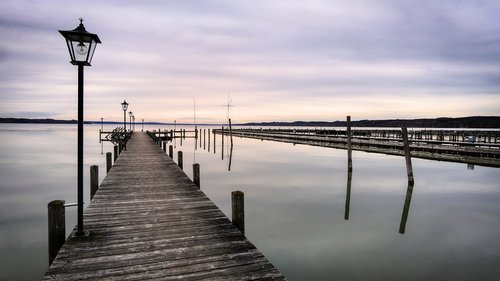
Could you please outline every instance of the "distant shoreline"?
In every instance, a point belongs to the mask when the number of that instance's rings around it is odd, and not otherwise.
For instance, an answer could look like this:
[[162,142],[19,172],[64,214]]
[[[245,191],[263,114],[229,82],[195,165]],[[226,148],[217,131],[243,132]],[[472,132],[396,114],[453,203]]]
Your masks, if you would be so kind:
[[[407,119],[364,120],[351,121],[351,125],[355,127],[399,127],[404,125],[410,128],[473,128],[484,129],[489,128],[500,129],[500,116],[472,116],[470,117],[448,118],[449,117],[433,118]],[[254,122],[234,124],[236,126],[272,126],[291,127],[295,126],[306,127],[346,127],[346,121],[299,121],[287,122],[274,121],[270,122]],[[47,118],[43,119],[15,118],[0,118],[0,123],[14,123],[37,124],[77,124],[77,120],[59,120]],[[173,123],[151,122],[144,122],[145,125],[174,125]],[[100,124],[102,121],[85,121],[84,124]],[[105,120],[104,124],[124,124],[121,122],[112,121],[106,122]],[[176,123],[180,126],[187,125],[194,125],[189,123]],[[203,125],[222,126],[222,124],[196,124]],[[142,122],[136,122],[136,124],[142,124]]]

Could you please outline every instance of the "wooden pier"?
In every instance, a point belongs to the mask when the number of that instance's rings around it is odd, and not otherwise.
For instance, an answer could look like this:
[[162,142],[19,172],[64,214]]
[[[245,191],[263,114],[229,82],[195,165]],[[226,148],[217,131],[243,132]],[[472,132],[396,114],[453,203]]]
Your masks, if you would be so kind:
[[[478,131],[477,136],[470,132],[456,132],[451,135],[451,131],[426,131],[409,131],[408,135],[412,157],[455,162],[495,167],[500,167],[500,131]],[[307,145],[347,149],[348,138],[346,130],[336,130],[326,129],[322,130],[286,129],[214,129],[213,134],[230,134],[234,136]],[[401,130],[352,130],[351,139],[352,149],[362,151],[395,155],[405,155]],[[473,138],[474,142],[466,141]]]
[[101,184],[84,213],[84,221],[85,229],[90,231],[89,238],[68,238],[42,280],[235,280],[287,280],[284,276],[277,270],[233,224],[213,202],[194,184],[171,158],[145,133],[138,132],[134,134]]

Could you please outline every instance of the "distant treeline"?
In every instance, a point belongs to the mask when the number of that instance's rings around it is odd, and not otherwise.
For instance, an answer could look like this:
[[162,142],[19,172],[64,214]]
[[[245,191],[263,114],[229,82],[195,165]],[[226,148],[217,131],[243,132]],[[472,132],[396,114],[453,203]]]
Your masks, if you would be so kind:
[[[472,117],[448,118],[447,117],[437,118],[407,119],[370,120],[351,121],[351,126],[362,127],[399,127],[403,125],[415,128],[500,128],[500,116],[474,116]],[[301,126],[324,127],[346,127],[346,121],[335,121],[331,122],[323,121],[295,121],[293,122],[254,122],[240,125],[255,126]]]
[[[45,119],[39,119],[19,118],[0,118],[0,123],[29,123],[50,124],[76,124],[79,122],[76,120],[65,120]],[[91,124],[92,122],[85,121],[84,123],[87,124]]]

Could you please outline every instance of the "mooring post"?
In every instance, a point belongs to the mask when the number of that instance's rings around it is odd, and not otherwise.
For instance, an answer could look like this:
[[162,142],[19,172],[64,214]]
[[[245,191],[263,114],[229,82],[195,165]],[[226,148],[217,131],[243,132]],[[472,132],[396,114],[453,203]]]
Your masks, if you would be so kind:
[[49,262],[50,266],[57,255],[58,252],[64,243],[66,235],[65,234],[65,206],[64,208],[65,201],[61,200],[55,200],[48,203],[48,240]]
[[231,193],[232,201],[232,221],[235,226],[244,234],[245,233],[244,212],[244,193],[240,191],[234,191]]
[[166,152],[166,148],[167,146],[165,141],[163,142],[162,143],[162,148],[164,152]]
[[407,172],[408,178],[408,182],[411,186],[412,185],[414,184],[414,180],[412,167],[410,150],[409,145],[408,137],[407,128],[406,126],[402,126],[402,133],[404,148],[406,163]]
[[193,180],[194,184],[200,188],[200,165],[198,163],[194,163],[193,166]]
[[107,152],[106,155],[106,169],[107,173],[108,173],[112,166],[112,154],[111,152]]
[[91,166],[90,167],[90,195],[91,201],[98,189],[98,167],[97,165],[93,165]]
[[178,151],[178,165],[182,170],[183,168],[183,153],[182,151]]
[[114,147],[114,161],[115,163],[118,157],[119,151],[119,148],[116,144]]
[[348,159],[348,171],[352,171],[352,153],[351,134],[351,116],[347,116],[347,132],[346,130],[347,136],[347,141]]
[[171,159],[173,159],[173,145],[169,145],[169,153],[168,154]]

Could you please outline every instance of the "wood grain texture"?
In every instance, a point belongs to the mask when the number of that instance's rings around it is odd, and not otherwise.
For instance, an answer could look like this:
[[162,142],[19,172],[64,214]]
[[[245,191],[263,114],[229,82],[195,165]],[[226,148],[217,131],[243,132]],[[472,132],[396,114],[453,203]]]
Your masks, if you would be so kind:
[[186,175],[173,160],[144,133],[137,132],[127,144],[127,149],[121,153],[110,171],[106,176],[84,214],[84,228],[90,231],[90,238],[80,240],[68,238],[42,280],[227,280],[287,280],[231,222],[222,212]]

